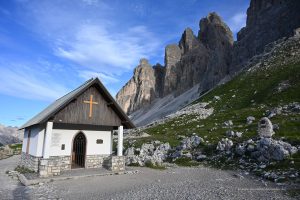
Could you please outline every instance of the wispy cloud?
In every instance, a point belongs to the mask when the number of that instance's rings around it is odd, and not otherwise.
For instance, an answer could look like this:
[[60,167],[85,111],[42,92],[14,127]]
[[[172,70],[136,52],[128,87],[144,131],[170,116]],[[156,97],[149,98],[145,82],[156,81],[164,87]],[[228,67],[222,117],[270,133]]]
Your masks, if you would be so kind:
[[90,0],[86,0],[78,1],[71,4],[67,1],[65,2],[55,1],[34,1],[23,5],[23,8],[27,10],[24,15],[25,23],[30,25],[33,31],[44,37],[56,56],[66,59],[82,67],[95,71],[107,74],[108,71],[114,71],[114,73],[119,75],[134,68],[138,64],[138,60],[143,57],[151,58],[161,47],[161,43],[159,38],[147,26],[121,20],[119,15],[114,14],[114,9],[102,1]]
[[89,71],[83,70],[85,71],[79,71],[79,76],[86,80],[87,80],[93,77],[97,77],[105,84],[116,83],[120,81],[116,78],[107,74],[106,74],[99,72]]
[[133,68],[138,60],[143,57],[149,57],[157,48],[159,44],[156,39],[146,27],[140,26],[133,27],[123,33],[111,33],[105,29],[107,28],[96,25],[87,24],[82,26],[73,39],[71,39],[60,44],[55,51],[57,55],[71,60],[83,66],[103,72],[106,72],[111,70],[122,71]]
[[229,26],[233,33],[237,33],[240,29],[246,25],[246,20],[247,16],[246,13],[241,12],[234,14],[229,20]]
[[52,101],[56,99],[64,94],[70,90],[63,86],[46,73],[35,69],[42,69],[42,66],[36,66],[33,64],[15,63],[11,63],[0,61],[0,75],[1,73],[0,80],[1,84],[0,85],[0,92],[3,94],[29,99]]

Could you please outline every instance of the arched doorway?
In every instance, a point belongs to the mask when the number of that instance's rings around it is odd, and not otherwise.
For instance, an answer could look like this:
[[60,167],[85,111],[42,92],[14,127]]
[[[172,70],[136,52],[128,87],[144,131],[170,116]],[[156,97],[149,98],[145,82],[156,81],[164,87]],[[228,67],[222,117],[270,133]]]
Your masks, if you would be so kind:
[[73,141],[72,159],[72,168],[80,168],[85,167],[85,163],[86,145],[86,139],[85,135],[81,132],[79,132],[75,137]]

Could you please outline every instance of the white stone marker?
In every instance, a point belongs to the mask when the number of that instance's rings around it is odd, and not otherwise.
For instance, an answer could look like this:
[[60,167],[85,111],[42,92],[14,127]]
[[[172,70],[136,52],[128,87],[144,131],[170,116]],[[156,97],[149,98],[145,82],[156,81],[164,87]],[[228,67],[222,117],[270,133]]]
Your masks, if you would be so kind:
[[118,156],[122,156],[123,154],[123,126],[119,126],[118,129],[118,143],[117,154]]

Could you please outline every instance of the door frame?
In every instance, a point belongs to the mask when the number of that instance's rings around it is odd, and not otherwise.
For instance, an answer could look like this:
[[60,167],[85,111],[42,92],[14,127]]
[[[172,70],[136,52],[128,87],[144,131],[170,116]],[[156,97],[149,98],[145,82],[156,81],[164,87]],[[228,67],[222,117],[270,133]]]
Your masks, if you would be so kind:
[[71,169],[77,169],[72,167],[73,163],[73,156],[75,157],[75,153],[74,156],[73,153],[74,141],[77,135],[81,133],[84,135],[86,143],[85,141],[85,147],[84,162],[84,166],[81,168],[86,168],[86,164],[87,152],[87,148],[88,142],[86,134],[85,135],[84,131],[80,130],[76,132],[73,137],[71,145],[71,151],[70,155],[71,158],[70,162],[71,160],[70,165],[71,163]]

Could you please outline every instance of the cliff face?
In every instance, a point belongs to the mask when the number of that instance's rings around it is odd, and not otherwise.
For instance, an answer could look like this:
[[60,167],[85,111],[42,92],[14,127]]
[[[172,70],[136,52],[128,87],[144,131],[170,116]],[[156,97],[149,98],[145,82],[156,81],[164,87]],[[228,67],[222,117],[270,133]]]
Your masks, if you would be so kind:
[[212,13],[200,21],[200,30],[197,38],[191,29],[187,28],[184,32],[178,45],[174,44],[168,45],[165,49],[165,67],[158,64],[152,67],[148,64],[140,64],[134,71],[134,77],[117,93],[117,101],[128,114],[142,107],[150,104],[152,100],[158,97],[163,97],[172,93],[176,96],[189,89],[200,82],[203,89],[209,89],[221,80],[226,74],[228,70],[231,57],[231,51],[233,43],[232,33],[228,27],[216,13]]
[[159,97],[161,93],[160,88],[161,80],[163,76],[164,71],[162,67],[158,66],[152,67],[146,59],[141,59],[139,64],[134,70],[134,75],[126,84],[117,94],[116,98],[118,102],[123,109],[127,113],[131,113],[131,112],[151,103],[155,98]]
[[293,35],[293,31],[300,26],[300,0],[252,0],[249,7],[247,11],[247,18],[246,27],[242,28],[237,35],[237,42],[235,42],[232,59],[231,67],[230,71],[234,73],[235,72],[242,68],[245,63],[251,58],[256,55],[262,53],[266,45],[283,37],[289,37]]
[[[238,34],[236,43],[233,39],[232,33],[229,28],[216,13],[211,13],[206,17],[200,20],[198,33],[197,37],[189,27],[184,31],[178,45],[174,44],[168,45],[165,49],[165,62],[163,67],[159,64],[152,67],[148,64],[146,68],[142,63],[136,68],[132,79],[121,89],[117,95],[117,100],[127,113],[129,114],[143,107],[147,107],[147,111],[151,109],[151,103],[158,98],[165,98],[169,95],[176,97],[198,84],[199,88],[198,93],[200,94],[210,89],[220,82],[226,76],[231,75],[241,70],[251,58],[263,52],[266,45],[283,37],[288,37],[293,35],[296,28],[300,27],[300,0],[251,0],[250,6],[247,11],[247,20],[246,27],[242,28]],[[141,71],[146,73],[137,73],[137,71]]]

